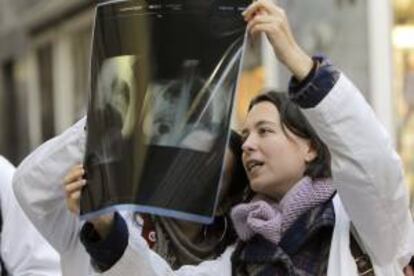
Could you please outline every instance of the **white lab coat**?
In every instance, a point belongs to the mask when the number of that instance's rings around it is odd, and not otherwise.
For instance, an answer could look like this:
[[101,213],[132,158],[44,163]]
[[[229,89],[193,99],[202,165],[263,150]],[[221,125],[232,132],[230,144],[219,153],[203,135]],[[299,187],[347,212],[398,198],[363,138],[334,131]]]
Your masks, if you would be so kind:
[[[302,110],[322,139],[328,146],[332,155],[333,182],[339,192],[334,199],[334,207],[336,219],[328,263],[328,276],[358,276],[357,269],[350,250],[350,217],[364,248],[371,258],[376,276],[390,276],[403,275],[403,268],[414,254],[414,227],[409,210],[408,192],[404,182],[401,163],[391,144],[387,133],[377,120],[373,112],[355,86],[342,74],[330,93],[314,108]],[[192,276],[231,276],[231,267],[230,258],[235,247],[229,247],[218,260],[206,261],[197,266],[184,266],[176,271],[172,271],[166,262],[148,248],[142,237],[130,236],[130,244],[123,256],[107,275],[131,275],[164,276],[169,275]]]
[[[17,199],[27,215],[39,231],[57,251],[60,255],[61,259],[62,272],[64,276],[76,276],[97,275],[91,264],[91,259],[81,242],[79,237],[83,222],[67,209],[63,181],[64,177],[75,164],[82,163],[85,150],[86,135],[85,128],[86,118],[83,118],[60,135],[41,145],[20,164],[13,179],[13,186]],[[142,229],[134,220],[132,214],[127,212],[121,212],[130,230],[133,228],[135,233],[140,233]]]
[[15,275],[22,276],[27,275],[46,276],[56,276],[61,275],[59,256],[35,228],[28,219],[18,204],[12,190],[12,179],[15,169],[13,165],[7,161],[4,157],[0,156],[0,199],[2,223],[0,250],[0,254],[9,275]]
[[74,275],[72,276],[93,275],[89,256],[80,241],[79,234],[81,223],[78,217],[69,212],[66,206],[64,189],[63,188],[63,179],[66,174],[73,165],[82,162],[85,141],[84,126],[84,119],[72,127],[59,136],[50,140],[39,147],[20,164],[13,179],[13,187],[17,198],[23,209],[29,218],[40,232],[46,237],[49,242],[59,253],[61,257],[62,271],[64,276]]
[[[404,184],[400,160],[394,151],[386,133],[359,92],[343,74],[335,86],[317,107],[303,111],[321,137],[328,145],[332,154],[333,179],[339,194],[334,201],[336,219],[329,259],[328,276],[357,276],[356,266],[349,248],[349,239],[350,217],[363,244],[370,256],[377,276],[403,275],[402,269],[414,252],[414,226],[409,212],[407,190]],[[84,149],[84,121],[81,121],[61,135],[42,145],[20,165],[14,179],[14,187],[16,195],[24,210],[40,231],[62,255],[62,261],[72,273],[64,275],[88,275],[92,274],[88,257],[79,240],[80,221],[70,214],[65,205],[62,179],[71,166],[82,161]],[[234,249],[231,245],[218,259],[204,262],[197,266],[185,266],[173,272],[164,260],[148,248],[146,242],[138,235],[130,235],[129,245],[121,259],[104,275],[164,275],[196,276],[200,275],[231,276],[230,256]]]

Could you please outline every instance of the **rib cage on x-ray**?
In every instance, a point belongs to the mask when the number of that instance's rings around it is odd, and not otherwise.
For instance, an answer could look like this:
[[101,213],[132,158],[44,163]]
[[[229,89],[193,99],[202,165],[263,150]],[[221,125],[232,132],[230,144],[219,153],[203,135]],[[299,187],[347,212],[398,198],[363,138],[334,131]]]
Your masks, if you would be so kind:
[[85,218],[116,209],[129,209],[204,222],[210,221],[213,215],[220,182],[234,96],[239,69],[245,25],[240,13],[250,1],[234,0],[192,0],[158,1],[156,5],[140,0],[107,2],[98,6],[95,22],[92,59],[91,90],[87,126],[88,131],[85,160],[88,182],[81,196],[81,213]]

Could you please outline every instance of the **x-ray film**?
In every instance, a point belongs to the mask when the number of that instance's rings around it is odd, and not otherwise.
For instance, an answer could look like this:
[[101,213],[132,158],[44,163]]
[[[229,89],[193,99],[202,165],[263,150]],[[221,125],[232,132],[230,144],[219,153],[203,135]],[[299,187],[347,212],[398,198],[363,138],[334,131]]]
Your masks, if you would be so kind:
[[98,6],[95,20],[91,69],[91,92],[88,111],[86,153],[84,161],[88,182],[81,195],[81,215],[86,218],[117,209],[131,209],[142,212],[191,220],[206,223],[212,221],[223,172],[223,161],[229,134],[229,128],[242,54],[245,25],[241,13],[251,1],[235,0],[181,0],[161,1],[137,0],[108,2]]

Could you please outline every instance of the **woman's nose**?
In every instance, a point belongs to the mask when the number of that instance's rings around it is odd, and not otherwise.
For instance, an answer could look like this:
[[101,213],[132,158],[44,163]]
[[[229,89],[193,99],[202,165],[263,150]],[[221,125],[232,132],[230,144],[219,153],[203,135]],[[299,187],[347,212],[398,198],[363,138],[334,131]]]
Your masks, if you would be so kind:
[[242,150],[245,152],[250,152],[256,149],[256,143],[255,143],[253,135],[249,135],[242,145]]

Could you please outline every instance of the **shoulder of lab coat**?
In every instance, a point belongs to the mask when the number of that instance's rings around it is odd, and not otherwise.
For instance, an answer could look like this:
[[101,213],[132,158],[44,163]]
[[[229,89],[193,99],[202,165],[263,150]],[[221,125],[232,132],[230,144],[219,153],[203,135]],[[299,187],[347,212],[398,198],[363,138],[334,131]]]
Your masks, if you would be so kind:
[[[38,230],[46,237],[49,242],[60,254],[63,275],[96,275],[91,264],[91,260],[79,238],[82,223],[79,218],[68,211],[66,204],[63,186],[63,179],[71,167],[83,161],[86,137],[85,128],[86,118],[83,118],[60,135],[44,143],[26,158],[18,167],[13,178],[13,187],[17,198],[22,207]],[[130,226],[134,228],[133,232],[138,235],[142,229],[139,225],[132,223],[132,216],[125,212],[120,212]]]
[[60,259],[57,253],[40,234],[31,223],[17,203],[12,188],[12,179],[15,167],[4,158],[0,156],[0,194],[2,222],[1,239],[1,257],[9,274],[14,275],[61,275],[60,263]]
[[72,166],[82,162],[84,153],[84,148],[86,136],[84,128],[86,120],[84,118],[58,136],[46,142],[40,146],[26,158],[18,167],[13,178],[13,187],[17,200],[28,217],[39,231],[58,252],[61,256],[62,271],[64,275],[88,275],[92,270],[89,263],[89,258],[79,239],[79,230],[81,227],[81,223],[78,217],[69,212],[66,206],[65,195],[63,187],[63,178]]
[[383,126],[379,123],[370,107],[359,91],[345,75],[341,74],[337,82],[329,93],[316,107],[302,110],[323,141],[327,144],[332,156],[332,170],[334,183],[345,210],[356,230],[375,267],[388,267],[396,265],[401,269],[414,253],[414,228],[409,209],[409,202],[407,188],[404,182],[404,178],[400,159],[394,150],[387,133]]

